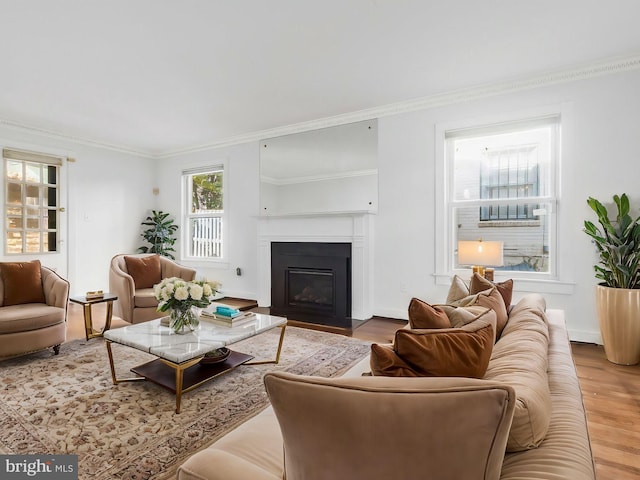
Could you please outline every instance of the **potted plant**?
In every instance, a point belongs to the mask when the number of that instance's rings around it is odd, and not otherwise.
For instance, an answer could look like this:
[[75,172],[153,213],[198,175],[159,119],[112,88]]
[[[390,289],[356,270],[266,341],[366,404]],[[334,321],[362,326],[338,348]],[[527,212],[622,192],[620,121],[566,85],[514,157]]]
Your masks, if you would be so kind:
[[175,256],[170,252],[175,252],[173,246],[176,240],[175,234],[178,229],[178,225],[175,225],[173,219],[169,218],[170,214],[165,212],[152,210],[152,215],[147,217],[145,221],[141,224],[149,227],[140,235],[152,246],[143,246],[137,249],[143,253],[156,253],[175,260]]
[[610,219],[606,208],[602,203],[591,197],[586,202],[597,215],[600,228],[589,221],[584,221],[584,231],[590,236],[598,251],[600,261],[594,267],[597,279],[601,280],[596,289],[596,305],[600,327],[607,359],[613,363],[631,365],[640,363],[640,218],[631,218],[629,199],[626,194],[614,195],[613,199],[617,208],[617,215],[614,221]]

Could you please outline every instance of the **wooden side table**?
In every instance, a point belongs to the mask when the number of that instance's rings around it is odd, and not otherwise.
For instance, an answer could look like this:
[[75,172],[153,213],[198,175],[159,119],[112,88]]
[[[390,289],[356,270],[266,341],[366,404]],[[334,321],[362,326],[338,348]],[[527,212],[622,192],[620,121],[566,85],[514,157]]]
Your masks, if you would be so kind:
[[[69,298],[70,301],[79,304],[83,305],[85,328],[85,335],[87,340],[96,337],[102,336],[104,332],[110,329],[111,325],[113,309],[113,302],[119,298],[115,295],[106,292],[102,297],[96,298],[91,298],[87,299],[86,296],[73,296]],[[107,302],[107,308],[106,312],[105,325],[102,331],[94,330],[92,320],[92,305]]]

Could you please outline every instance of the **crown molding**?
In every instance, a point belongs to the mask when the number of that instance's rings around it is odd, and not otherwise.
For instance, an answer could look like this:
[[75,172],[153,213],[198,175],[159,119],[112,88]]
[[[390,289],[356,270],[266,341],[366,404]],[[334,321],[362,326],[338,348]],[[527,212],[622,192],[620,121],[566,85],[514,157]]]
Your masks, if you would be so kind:
[[50,138],[61,139],[86,146],[114,151],[148,158],[161,159],[240,144],[280,136],[366,120],[477,100],[505,94],[598,77],[640,69],[640,54],[621,57],[616,57],[571,68],[511,79],[506,81],[481,85],[371,108],[334,116],[239,135],[208,143],[162,152],[138,149],[31,126],[0,118],[0,125]]
[[168,151],[157,155],[158,159],[206,150],[225,147],[247,142],[258,141],[263,139],[329,127],[338,125],[394,115],[470,101],[557,84],[589,79],[600,76],[640,69],[640,55],[633,56],[617,57],[572,68],[550,72],[532,76],[520,77],[501,82],[460,89],[410,100],[357,111],[325,118],[239,135],[218,141],[178,150]]
[[342,172],[338,172],[334,174],[327,174],[299,177],[294,177],[283,179],[281,179],[265,176],[260,177],[261,182],[278,186],[289,185],[297,185],[301,183],[308,183],[322,181],[340,180],[342,179],[376,175],[379,171],[376,169],[371,169],[367,170],[349,171]]
[[32,126],[0,118],[0,126],[6,127],[15,130],[26,133],[33,134],[43,137],[52,138],[58,140],[62,140],[89,147],[112,151],[148,158],[159,158],[154,152],[145,150],[136,149],[129,147],[100,141],[93,139],[71,135],[47,129]]

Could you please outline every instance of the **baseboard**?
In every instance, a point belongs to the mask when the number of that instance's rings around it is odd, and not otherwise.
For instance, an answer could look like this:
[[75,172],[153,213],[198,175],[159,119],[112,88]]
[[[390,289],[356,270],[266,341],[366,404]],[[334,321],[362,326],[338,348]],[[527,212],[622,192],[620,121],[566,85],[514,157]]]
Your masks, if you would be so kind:
[[380,309],[376,309],[373,316],[404,320],[408,320],[408,314],[407,310],[395,309],[389,309],[384,308]]
[[602,338],[600,332],[594,331],[579,330],[573,329],[568,329],[569,337],[571,341],[581,342],[586,343],[591,343],[601,345],[603,344]]

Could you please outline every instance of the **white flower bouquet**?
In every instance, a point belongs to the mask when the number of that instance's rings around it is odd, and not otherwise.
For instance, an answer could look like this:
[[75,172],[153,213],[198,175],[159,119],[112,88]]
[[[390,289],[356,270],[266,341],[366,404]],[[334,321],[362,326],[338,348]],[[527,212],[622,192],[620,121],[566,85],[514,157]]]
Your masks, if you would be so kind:
[[198,314],[194,311],[194,307],[199,309],[207,307],[211,302],[211,297],[216,294],[220,286],[219,282],[213,281],[188,281],[175,277],[163,279],[159,284],[154,285],[154,295],[159,303],[157,310],[160,312],[170,311],[170,326],[174,332],[179,333],[196,330],[199,324]]

